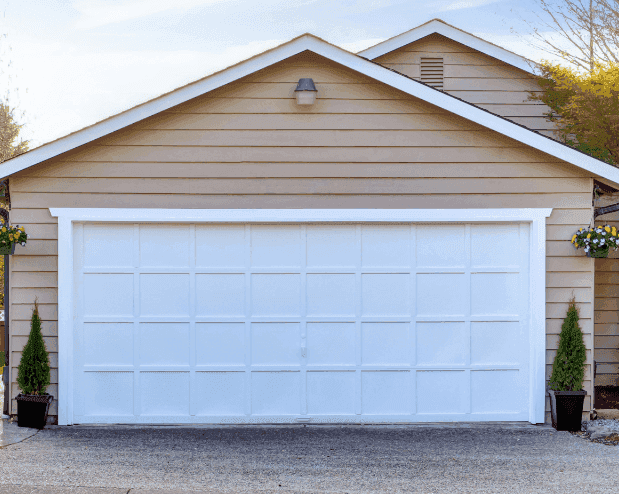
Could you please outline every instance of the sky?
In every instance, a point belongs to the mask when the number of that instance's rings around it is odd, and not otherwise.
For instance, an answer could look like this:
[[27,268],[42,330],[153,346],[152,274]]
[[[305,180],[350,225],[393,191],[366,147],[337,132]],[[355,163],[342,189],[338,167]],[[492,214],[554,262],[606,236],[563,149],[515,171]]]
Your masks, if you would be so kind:
[[0,0],[0,91],[8,97],[23,125],[21,137],[30,140],[32,148],[63,136],[271,48],[304,33],[309,32],[350,51],[357,52],[433,19],[437,18],[533,60],[549,57],[531,45],[530,24],[539,23],[537,0],[173,0]]

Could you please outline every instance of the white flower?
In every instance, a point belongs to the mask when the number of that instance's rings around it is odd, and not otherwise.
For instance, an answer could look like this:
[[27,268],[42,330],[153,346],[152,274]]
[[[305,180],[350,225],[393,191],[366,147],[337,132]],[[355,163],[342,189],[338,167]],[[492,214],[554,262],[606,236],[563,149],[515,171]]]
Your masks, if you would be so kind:
[[604,232],[603,230],[602,235],[605,236],[606,234],[605,230]]
[[598,239],[594,239],[593,242],[594,243],[598,243]]
[[21,245],[24,246],[26,245],[25,242],[22,242]]

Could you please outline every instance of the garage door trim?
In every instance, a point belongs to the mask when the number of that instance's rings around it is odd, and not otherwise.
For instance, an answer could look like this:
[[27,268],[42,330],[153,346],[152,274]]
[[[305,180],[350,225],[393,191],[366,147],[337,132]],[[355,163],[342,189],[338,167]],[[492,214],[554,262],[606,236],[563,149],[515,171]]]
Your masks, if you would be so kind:
[[525,222],[530,224],[530,275],[529,280],[530,315],[529,328],[530,332],[529,419],[530,423],[543,423],[545,411],[545,268],[546,246],[546,219],[552,212],[551,208],[519,209],[318,209],[293,210],[289,209],[248,209],[196,210],[50,208],[51,215],[58,218],[58,357],[59,373],[58,420],[60,425],[71,425],[73,421],[73,299],[74,245],[73,222],[181,223],[185,222],[212,223],[286,223],[399,222],[420,223]]

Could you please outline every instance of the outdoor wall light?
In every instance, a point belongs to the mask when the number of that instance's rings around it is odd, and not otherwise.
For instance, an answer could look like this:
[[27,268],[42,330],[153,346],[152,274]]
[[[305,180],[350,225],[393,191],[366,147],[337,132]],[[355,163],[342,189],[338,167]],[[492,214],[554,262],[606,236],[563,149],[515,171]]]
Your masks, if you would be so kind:
[[297,104],[306,106],[314,104],[315,100],[316,100],[317,90],[314,84],[314,81],[310,78],[301,78],[295,90]]

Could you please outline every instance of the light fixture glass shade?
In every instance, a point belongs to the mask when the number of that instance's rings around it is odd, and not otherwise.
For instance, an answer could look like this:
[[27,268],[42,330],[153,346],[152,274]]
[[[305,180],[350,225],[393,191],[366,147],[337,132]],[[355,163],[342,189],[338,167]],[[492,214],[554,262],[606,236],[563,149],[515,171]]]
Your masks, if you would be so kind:
[[296,94],[297,105],[311,105],[315,103],[316,97],[316,91],[297,91]]
[[296,99],[298,105],[311,105],[315,102],[317,93],[313,80],[310,78],[301,78],[295,90]]

